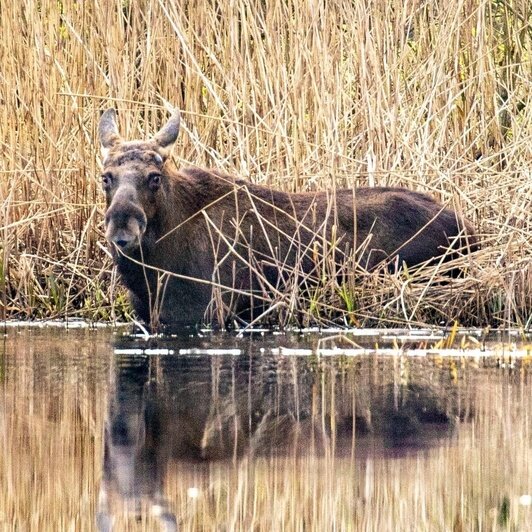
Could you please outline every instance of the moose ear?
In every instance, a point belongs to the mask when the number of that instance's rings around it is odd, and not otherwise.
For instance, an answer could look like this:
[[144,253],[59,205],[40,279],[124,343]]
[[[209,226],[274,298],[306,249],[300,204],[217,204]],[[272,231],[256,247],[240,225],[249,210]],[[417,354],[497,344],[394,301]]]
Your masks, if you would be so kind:
[[179,110],[175,109],[167,123],[160,129],[153,139],[157,146],[161,148],[164,153],[168,153],[176,140],[180,129],[180,115]]
[[105,111],[100,118],[99,127],[99,137],[101,145],[103,159],[105,159],[110,149],[116,144],[121,141],[116,121],[116,113],[115,109],[111,108]]

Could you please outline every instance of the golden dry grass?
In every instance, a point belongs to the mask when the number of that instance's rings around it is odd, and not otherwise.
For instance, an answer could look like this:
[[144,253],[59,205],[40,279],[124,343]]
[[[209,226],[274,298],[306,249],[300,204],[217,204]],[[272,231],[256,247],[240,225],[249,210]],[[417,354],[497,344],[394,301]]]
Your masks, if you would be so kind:
[[[174,153],[178,164],[208,165],[287,191],[358,185],[399,185],[427,191],[471,218],[483,240],[483,250],[470,259],[466,276],[446,290],[430,281],[402,276],[374,277],[342,294],[339,287],[329,287],[305,304],[308,318],[328,319],[327,306],[346,308],[348,324],[444,321],[455,319],[483,324],[530,326],[532,318],[532,240],[531,141],[532,137],[531,72],[531,10],[527,0],[503,1],[395,2],[308,1],[167,2],[163,0],[87,2],[45,0],[13,2],[0,1],[2,71],[0,75],[0,313],[0,317],[32,318],[81,315],[93,319],[108,319],[128,312],[123,293],[115,287],[110,261],[103,250],[102,220],[103,196],[100,191],[96,126],[101,110],[114,105],[121,111],[122,132],[131,139],[154,133],[166,116],[165,101],[184,110],[183,132]],[[294,317],[288,312],[278,317],[288,324]]]

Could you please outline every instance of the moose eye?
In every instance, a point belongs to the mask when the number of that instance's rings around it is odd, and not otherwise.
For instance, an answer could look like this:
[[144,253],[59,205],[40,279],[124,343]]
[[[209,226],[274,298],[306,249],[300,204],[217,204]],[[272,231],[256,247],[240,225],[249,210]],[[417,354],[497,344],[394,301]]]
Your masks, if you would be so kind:
[[102,186],[104,190],[109,190],[110,186],[111,187],[113,179],[112,180],[112,175],[108,173],[104,173],[106,174],[102,174],[101,178],[102,180]]
[[161,181],[161,174],[157,174],[153,173],[155,174],[150,174],[148,177],[148,183],[149,187],[153,190],[155,190],[160,187]]

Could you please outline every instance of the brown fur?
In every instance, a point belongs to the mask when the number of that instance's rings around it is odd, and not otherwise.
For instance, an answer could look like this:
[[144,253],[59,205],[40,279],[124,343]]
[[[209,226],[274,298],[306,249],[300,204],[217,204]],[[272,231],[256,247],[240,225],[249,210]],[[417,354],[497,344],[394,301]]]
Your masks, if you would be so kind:
[[[113,182],[107,187],[107,236],[110,241],[120,243],[137,235],[141,246],[128,242],[120,252],[113,250],[120,274],[131,295],[136,312],[145,322],[153,323],[155,315],[164,323],[189,324],[201,322],[212,298],[213,285],[227,287],[222,300],[231,313],[249,318],[262,312],[262,297],[266,292],[283,291],[287,278],[302,274],[318,277],[318,263],[326,256],[333,258],[343,272],[341,265],[351,260],[350,272],[374,269],[385,261],[393,268],[404,263],[411,267],[442,256],[448,250],[451,241],[459,236],[470,236],[453,246],[466,251],[476,245],[471,224],[427,195],[400,188],[363,188],[321,192],[289,194],[230,177],[214,171],[192,168],[176,171],[163,149],[154,142],[117,142],[113,140],[104,163],[104,175]],[[157,306],[157,270],[170,272],[166,286],[160,286]],[[160,184],[150,184],[150,175],[159,175]]]

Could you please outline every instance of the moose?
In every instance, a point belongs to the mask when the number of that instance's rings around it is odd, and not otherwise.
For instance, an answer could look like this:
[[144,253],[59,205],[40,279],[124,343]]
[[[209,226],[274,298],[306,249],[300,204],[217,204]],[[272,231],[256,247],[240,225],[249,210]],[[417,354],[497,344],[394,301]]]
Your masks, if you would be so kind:
[[426,194],[402,188],[372,187],[313,192],[287,193],[229,176],[218,171],[196,168],[177,169],[169,156],[180,130],[180,113],[175,109],[166,123],[149,141],[126,141],[119,135],[115,110],[111,108],[102,113],[99,125],[103,161],[102,184],[106,196],[105,233],[121,279],[129,291],[132,304],[139,318],[152,326],[162,324],[177,326],[198,324],[210,316],[214,323],[233,317],[252,324],[268,313],[269,295],[284,295],[289,286],[308,289],[325,274],[336,277],[339,283],[348,277],[381,268],[394,269],[448,261],[477,247],[472,223]]

